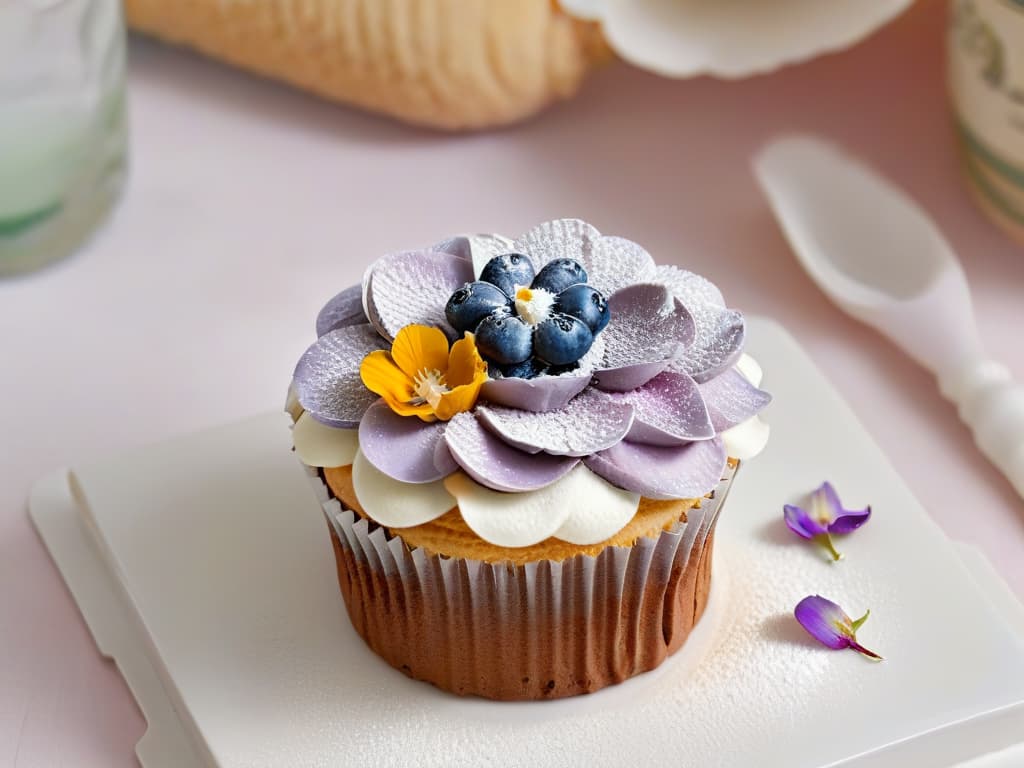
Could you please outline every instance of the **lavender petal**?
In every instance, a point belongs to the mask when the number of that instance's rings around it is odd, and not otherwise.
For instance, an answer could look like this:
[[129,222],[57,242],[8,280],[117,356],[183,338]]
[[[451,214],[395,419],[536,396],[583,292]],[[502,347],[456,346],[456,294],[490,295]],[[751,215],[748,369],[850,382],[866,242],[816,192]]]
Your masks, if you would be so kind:
[[594,243],[590,254],[582,262],[589,275],[588,282],[603,293],[607,297],[632,284],[653,281],[656,275],[656,266],[653,259],[645,249],[635,242],[617,236],[602,236]]
[[566,474],[579,463],[579,459],[572,457],[553,456],[545,454],[531,455],[511,447],[485,429],[470,411],[458,414],[449,421],[445,433],[445,440],[453,458],[472,478],[483,485],[498,491],[517,492],[535,490],[550,484]]
[[439,468],[435,458],[438,444],[443,442],[445,422],[425,422],[416,417],[404,417],[394,413],[383,400],[377,400],[365,413],[359,427],[359,447],[366,459],[379,470],[393,479],[408,483],[428,483],[442,479],[455,470],[450,464]]
[[828,526],[829,533],[844,534],[854,531],[868,521],[871,515],[871,510],[870,506],[862,510],[848,510],[843,507],[837,494],[831,483],[826,481],[815,493],[819,498],[819,503],[824,503],[829,511],[833,521]]
[[405,326],[415,324],[439,327],[453,339],[456,334],[445,318],[445,306],[452,293],[473,279],[471,262],[452,254],[433,251],[410,251],[388,255],[378,260],[368,271],[363,283],[364,303],[369,319],[380,332],[390,340]]
[[318,337],[338,328],[361,324],[365,324],[369,322],[362,305],[362,286],[357,284],[347,288],[328,301],[318,314],[316,321],[316,332]]
[[561,409],[539,413],[498,406],[477,406],[476,414],[481,423],[508,444],[530,454],[542,453],[562,456],[584,456],[604,450],[621,441],[630,430],[633,420],[633,407],[628,403],[612,401],[609,397],[591,389],[587,389]]
[[733,367],[698,385],[716,432],[721,432],[748,420],[764,409],[771,401],[771,395],[756,387]]
[[558,376],[543,376],[532,379],[506,378],[486,380],[481,391],[481,398],[489,402],[533,412],[544,412],[564,407],[570,400],[586,388],[592,379],[590,375],[577,376],[562,375]]
[[595,385],[603,389],[622,391],[641,386],[666,368],[682,349],[692,342],[694,331],[693,320],[686,308],[674,298],[668,288],[659,284],[642,283],[632,285],[617,292],[609,298],[611,321],[601,335],[605,342],[605,352],[601,367],[595,372],[597,379]]
[[799,602],[794,611],[795,618],[806,631],[819,642],[832,649],[838,650],[850,647],[851,638],[838,627],[848,627],[852,622],[839,605],[819,595],[806,597]]
[[376,394],[367,389],[362,383],[359,372],[363,358],[372,351],[386,348],[386,343],[370,325],[363,324],[343,327],[325,334],[309,347],[298,362],[293,377],[293,386],[299,402],[315,419],[330,426],[352,428],[358,425],[364,413],[377,398]]
[[537,273],[551,260],[564,257],[578,260],[586,269],[595,245],[601,236],[598,230],[586,222],[576,219],[561,219],[541,223],[514,241],[512,250],[529,256]]
[[813,539],[817,536],[828,532],[828,527],[820,523],[805,510],[799,506],[787,504],[784,508],[784,519],[787,527],[799,536],[805,539]]
[[473,280],[478,279],[481,272],[486,263],[495,256],[514,251],[512,239],[496,234],[477,234],[475,235],[461,235],[450,238],[435,246],[431,250],[447,252],[470,261],[473,266]]
[[701,393],[693,379],[685,374],[664,371],[635,391],[605,394],[617,402],[628,403],[635,411],[635,419],[627,437],[630,442],[661,446],[680,445],[691,441],[711,439],[716,432]]
[[726,466],[726,455],[720,438],[715,438],[679,446],[650,446],[624,441],[602,452],[586,458],[585,463],[590,469],[618,487],[655,499],[683,499],[703,497],[718,485]]

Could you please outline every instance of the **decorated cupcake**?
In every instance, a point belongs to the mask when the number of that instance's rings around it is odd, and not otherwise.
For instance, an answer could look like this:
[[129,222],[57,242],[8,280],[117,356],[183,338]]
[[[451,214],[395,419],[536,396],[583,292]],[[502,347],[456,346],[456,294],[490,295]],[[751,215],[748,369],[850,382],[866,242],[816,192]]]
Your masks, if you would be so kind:
[[756,416],[771,398],[760,389],[757,366],[743,356],[744,322],[709,281],[674,266],[657,266],[643,247],[574,219],[544,223],[514,241],[495,235],[454,238],[428,249],[390,254],[371,264],[362,282],[330,300],[317,317],[317,340],[297,362],[290,395],[295,450],[320,490],[335,551],[340,586],[353,626],[373,650],[403,673],[453,692],[506,700],[556,698],[594,691],[655,667],[684,643],[708,601],[714,524],[738,464],[763,448],[768,428]]

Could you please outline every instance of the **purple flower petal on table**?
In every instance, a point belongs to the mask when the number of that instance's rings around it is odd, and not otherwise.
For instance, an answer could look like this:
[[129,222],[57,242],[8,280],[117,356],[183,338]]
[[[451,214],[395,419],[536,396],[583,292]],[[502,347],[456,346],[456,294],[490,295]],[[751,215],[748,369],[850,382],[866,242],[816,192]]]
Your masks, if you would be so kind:
[[802,508],[795,505],[786,504],[784,508],[784,519],[787,526],[800,537],[807,539],[812,539],[828,532],[827,526],[823,525],[813,518]]
[[684,306],[675,299],[664,285],[641,283],[624,288],[611,296],[608,302],[612,318],[602,334],[605,344],[605,354],[601,365],[595,373],[595,386],[607,390],[624,391],[641,386],[665,369],[684,347],[692,341],[694,330],[693,320]]
[[379,470],[395,480],[408,483],[427,483],[441,479],[456,469],[448,461],[439,467],[437,460],[438,443],[443,443],[445,422],[425,422],[415,417],[398,416],[383,400],[377,400],[365,413],[359,427],[359,447],[366,459]]
[[866,612],[862,617],[856,620],[851,619],[839,605],[819,595],[807,596],[799,602],[794,611],[795,618],[806,631],[819,642],[831,649],[836,650],[851,648],[872,659],[881,660],[881,656],[867,649],[856,641],[856,632],[867,619],[871,612]]
[[756,415],[771,402],[771,395],[754,386],[737,370],[731,368],[698,385],[716,432],[721,432],[746,421]]
[[476,481],[495,490],[513,492],[534,490],[548,485],[566,474],[580,461],[576,458],[543,454],[531,455],[509,446],[482,426],[471,412],[458,413],[447,424],[445,439],[452,456],[462,469]]
[[744,337],[742,315],[726,308],[722,294],[714,284],[701,276],[672,265],[657,266],[655,281],[668,287],[676,298],[689,310],[695,322],[695,339],[672,368],[687,373],[700,382],[705,381],[732,365],[741,353]]
[[515,240],[512,250],[529,256],[537,273],[549,262],[558,258],[572,258],[586,266],[595,244],[601,236],[598,230],[586,222],[576,219],[559,219],[539,224]]
[[359,371],[363,358],[372,351],[386,348],[387,344],[369,324],[340,327],[321,337],[307,349],[297,364],[293,377],[293,386],[299,402],[316,420],[331,426],[352,428],[357,426],[366,410],[378,397],[363,385]]
[[618,487],[655,499],[682,499],[703,497],[718,485],[725,470],[727,459],[721,440],[716,438],[679,446],[652,446],[623,441],[608,449],[585,459],[587,467]]
[[613,400],[631,405],[635,411],[635,418],[627,438],[631,442],[662,446],[679,445],[696,440],[711,439],[715,434],[715,429],[701,393],[693,379],[685,374],[673,372],[662,372],[640,388],[629,392],[609,393],[605,395]]
[[368,323],[369,321],[363,309],[362,298],[362,287],[359,283],[347,288],[328,301],[318,314],[316,321],[316,332],[318,337],[338,328]]
[[826,481],[817,492],[822,495],[824,502],[830,510],[833,520],[828,527],[829,533],[844,534],[852,532],[867,522],[871,515],[871,506],[861,510],[848,510],[843,507],[838,496],[831,483]]
[[505,442],[514,447],[531,454],[541,453],[564,456],[584,456],[604,450],[622,440],[629,431],[633,421],[633,406],[615,401],[604,395],[589,388],[559,410],[538,413],[497,406],[478,406],[475,412],[479,421]]
[[414,324],[440,327],[453,339],[456,334],[445,318],[445,306],[452,293],[473,279],[471,263],[460,257],[436,251],[409,251],[388,255],[378,260],[367,272],[363,286],[365,308],[371,322],[387,339],[393,339],[401,328]]

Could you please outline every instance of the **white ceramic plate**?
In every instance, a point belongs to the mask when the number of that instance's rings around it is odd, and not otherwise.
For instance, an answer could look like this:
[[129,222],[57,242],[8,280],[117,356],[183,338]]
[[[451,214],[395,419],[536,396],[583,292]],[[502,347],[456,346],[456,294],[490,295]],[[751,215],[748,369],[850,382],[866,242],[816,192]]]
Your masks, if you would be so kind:
[[[972,577],[955,549],[924,513],[845,405],[786,333],[769,321],[751,321],[751,351],[766,369],[765,384],[777,397],[768,414],[774,433],[766,453],[742,468],[725,507],[716,538],[719,551],[711,609],[693,643],[655,672],[588,697],[518,705],[457,698],[406,678],[367,651],[348,623],[337,587],[326,525],[305,474],[290,455],[285,416],[272,414],[76,468],[91,514],[82,517],[59,473],[38,484],[31,511],[103,651],[116,657],[151,726],[138,750],[144,766],[295,766],[349,764],[523,765],[621,765],[624,760],[672,765],[821,767],[946,766],[1012,745],[1024,731],[1024,643],[1003,617],[1010,600],[986,576]],[[850,505],[874,504],[873,521],[841,544],[847,560],[832,565],[783,528],[780,506],[830,478]],[[873,610],[859,637],[887,659],[876,665],[850,652],[830,652],[813,643],[790,617],[796,601],[814,591],[838,600],[852,614]]]

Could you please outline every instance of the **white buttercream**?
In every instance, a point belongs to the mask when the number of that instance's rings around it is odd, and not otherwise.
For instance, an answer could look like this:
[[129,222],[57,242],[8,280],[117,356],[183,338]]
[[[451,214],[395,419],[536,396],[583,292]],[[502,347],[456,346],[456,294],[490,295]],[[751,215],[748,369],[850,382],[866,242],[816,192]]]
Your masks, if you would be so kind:
[[390,528],[406,528],[429,522],[440,517],[456,505],[456,501],[446,489],[443,481],[419,484],[406,483],[395,480],[374,467],[363,455],[361,451],[357,451],[352,466],[352,480],[355,493],[365,513],[376,522]]
[[[741,460],[748,460],[755,457],[765,448],[770,435],[770,427],[758,414],[721,433],[726,451],[729,456]],[[736,370],[754,386],[759,387],[763,377],[763,370],[754,358],[744,353],[735,365]]]
[[303,412],[298,418],[293,428],[292,436],[296,454],[306,466],[330,468],[351,465],[358,449],[358,430],[337,428],[322,424],[315,419],[307,412]]
[[620,531],[635,515],[639,506],[640,494],[626,491],[612,485],[582,465],[554,485],[564,482],[565,499],[571,500],[569,516],[559,529],[553,534],[555,538],[578,545],[595,544],[604,541]]

